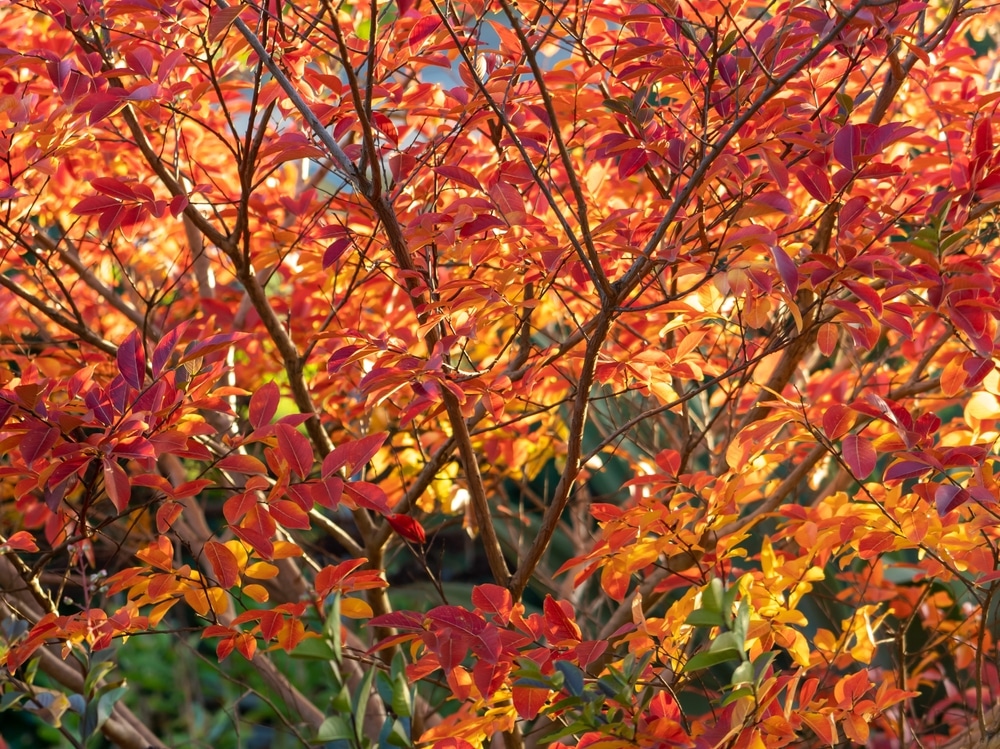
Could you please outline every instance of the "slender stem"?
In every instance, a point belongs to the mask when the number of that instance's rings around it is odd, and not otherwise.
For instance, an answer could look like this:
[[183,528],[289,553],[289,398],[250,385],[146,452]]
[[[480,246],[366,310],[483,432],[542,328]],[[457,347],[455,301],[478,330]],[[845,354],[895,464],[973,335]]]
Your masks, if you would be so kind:
[[609,313],[603,312],[598,317],[596,326],[587,345],[577,386],[567,444],[566,464],[550,503],[543,516],[538,533],[508,584],[514,600],[520,599],[555,532],[562,514],[568,502],[581,465],[582,443],[596,367],[598,354],[610,330],[611,318]]

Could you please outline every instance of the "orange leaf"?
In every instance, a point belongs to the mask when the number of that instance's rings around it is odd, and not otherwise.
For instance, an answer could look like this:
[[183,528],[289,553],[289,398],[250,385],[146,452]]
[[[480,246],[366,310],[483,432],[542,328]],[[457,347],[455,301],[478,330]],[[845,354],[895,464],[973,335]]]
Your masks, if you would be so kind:
[[548,700],[550,691],[540,687],[520,686],[516,684],[512,688],[512,697],[514,706],[521,718],[525,720],[532,720],[537,716]]
[[235,554],[226,546],[214,540],[209,540],[204,547],[204,552],[220,586],[226,589],[233,587],[239,580],[240,566]]
[[38,547],[32,535],[26,531],[21,530],[16,532],[8,537],[7,541],[0,545],[0,548],[6,548],[11,550],[33,552],[38,551]]
[[269,594],[266,588],[257,584],[247,584],[242,587],[242,592],[255,601],[259,603],[263,603],[269,601]]

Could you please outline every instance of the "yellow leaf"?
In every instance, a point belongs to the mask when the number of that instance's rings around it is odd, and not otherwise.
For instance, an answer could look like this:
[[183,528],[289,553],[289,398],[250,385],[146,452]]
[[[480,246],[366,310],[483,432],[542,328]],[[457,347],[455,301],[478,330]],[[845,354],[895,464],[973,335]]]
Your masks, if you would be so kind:
[[279,571],[275,565],[265,562],[258,562],[248,566],[244,573],[246,577],[257,579],[270,579],[278,575]]
[[274,550],[272,556],[273,560],[302,556],[304,551],[295,543],[286,541],[276,541],[274,544]]
[[165,614],[178,602],[179,598],[172,598],[159,604],[152,609],[148,615],[148,619],[150,627],[153,627],[159,624]]
[[263,603],[269,600],[269,594],[266,588],[260,585],[254,583],[243,586],[242,591],[243,593],[258,603]]
[[209,611],[209,605],[206,594],[202,588],[191,588],[184,591],[184,598],[187,603],[195,612],[201,616],[207,615]]
[[779,629],[775,629],[776,640],[788,651],[794,661],[800,666],[807,667],[810,665],[810,651],[808,643],[804,636],[796,630],[786,627],[782,627]]
[[358,619],[359,618],[370,618],[374,615],[370,606],[367,602],[360,598],[348,597],[341,600],[341,615],[345,617]]
[[233,539],[226,542],[224,545],[234,554],[239,565],[240,570],[242,570],[246,567],[248,560],[248,554],[244,545],[239,539]]
[[225,590],[218,587],[208,588],[207,595],[213,612],[220,615],[225,613],[228,609],[228,597]]
[[997,397],[990,393],[983,391],[976,391],[968,400],[965,407],[965,422],[975,430],[979,432],[982,420],[988,420],[1000,417],[1000,402]]
[[762,572],[765,579],[772,579],[775,575],[775,568],[777,561],[769,537],[764,537],[760,554]]

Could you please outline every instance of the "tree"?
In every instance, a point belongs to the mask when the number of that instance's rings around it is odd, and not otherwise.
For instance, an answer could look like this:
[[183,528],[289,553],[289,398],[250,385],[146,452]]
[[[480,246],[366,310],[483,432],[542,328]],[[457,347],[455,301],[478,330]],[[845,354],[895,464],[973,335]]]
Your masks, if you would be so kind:
[[[997,372],[999,151],[994,144],[996,12],[986,3],[867,0],[852,3],[679,1],[550,3],[473,0],[277,4],[31,0],[0,6],[5,46],[0,47],[0,331],[5,349],[0,381],[0,573],[4,707],[37,713],[80,746],[98,732],[122,747],[163,746],[114,667],[115,658],[153,631],[211,643],[224,672],[248,660],[253,687],[292,736],[341,746],[528,746],[825,746],[847,741],[883,746],[992,746],[1000,726],[996,602],[1000,587],[996,466],[1000,384]],[[324,692],[297,681],[299,658],[330,664]]]

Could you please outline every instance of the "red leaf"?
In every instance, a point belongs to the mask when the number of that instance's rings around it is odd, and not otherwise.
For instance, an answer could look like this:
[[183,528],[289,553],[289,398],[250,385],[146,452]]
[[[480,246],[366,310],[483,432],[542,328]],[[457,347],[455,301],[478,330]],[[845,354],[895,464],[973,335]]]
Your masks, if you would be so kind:
[[233,587],[239,580],[239,564],[236,556],[226,545],[210,539],[204,546],[204,551],[206,558],[211,566],[216,580],[222,588],[227,590]]
[[790,295],[794,296],[797,292],[798,286],[798,268],[794,261],[779,247],[775,246],[769,248],[776,267],[783,282]]
[[388,505],[388,500],[384,491],[376,485],[366,482],[358,481],[344,484],[344,490],[354,501],[360,507],[373,510],[383,515],[391,515],[391,510]]
[[841,232],[848,230],[860,217],[867,204],[867,198],[863,196],[855,196],[844,203],[840,210],[838,219],[839,223],[839,228]]
[[450,738],[452,737],[433,742],[433,749],[475,749],[475,746],[466,740],[459,738]]
[[512,609],[512,598],[509,590],[501,586],[493,584],[484,584],[473,587],[472,602],[481,612],[494,614],[501,623],[505,625],[509,622]]
[[881,298],[877,292],[869,286],[860,283],[849,279],[846,279],[841,283],[871,308],[876,317],[880,317],[883,312],[883,304]]
[[[366,563],[368,559],[351,559],[333,566],[328,565],[319,571],[316,576],[314,585],[318,595],[323,599],[336,587],[342,583],[352,572]],[[392,623],[385,626],[397,626]],[[400,615],[404,612],[396,612]]]
[[260,460],[252,456],[243,454],[233,453],[218,461],[217,467],[221,469],[238,473],[250,475],[267,475],[267,468]]
[[257,647],[256,638],[250,633],[246,632],[242,632],[235,636],[236,646],[241,655],[249,661],[252,660]]
[[173,197],[169,204],[169,208],[171,215],[175,218],[179,216],[186,208],[189,204],[189,201],[186,195],[181,194]]
[[71,209],[71,213],[75,215],[98,215],[103,213],[107,210],[121,205],[120,201],[109,196],[101,195],[85,198],[79,202]]
[[937,510],[942,516],[954,509],[965,503],[969,500],[969,495],[967,491],[961,487],[953,484],[942,484],[936,489],[934,498]]
[[828,203],[832,196],[832,190],[827,174],[819,169],[815,168],[803,169],[795,173],[801,184],[813,198],[823,203]]
[[883,480],[887,481],[910,478],[918,476],[932,469],[926,464],[915,461],[902,461],[893,464],[886,469],[883,476]]
[[477,636],[487,627],[485,620],[480,616],[458,606],[438,606],[427,613],[426,618],[441,626],[449,627],[468,635]]
[[190,323],[190,321],[184,320],[162,336],[154,349],[152,356],[152,371],[154,378],[158,377],[169,360],[181,337]]
[[27,531],[22,530],[16,532],[9,537],[1,546],[11,550],[20,551],[34,552],[38,551],[38,547],[34,540],[34,537]]
[[820,327],[817,339],[817,343],[820,350],[825,356],[830,356],[836,348],[839,338],[839,331],[836,325],[832,323],[823,323]]
[[110,499],[120,513],[126,509],[130,498],[130,485],[128,477],[123,468],[114,459],[104,458],[103,463],[103,469],[105,485],[105,489]]
[[848,124],[839,130],[834,137],[833,150],[835,158],[847,169],[853,172],[857,165],[855,157],[861,152],[861,132],[856,126]]
[[245,7],[241,4],[235,4],[227,8],[211,8],[209,23],[207,29],[207,34],[209,42],[214,42],[220,35],[224,33],[240,14]]
[[325,477],[337,472],[342,466],[347,466],[347,476],[353,475],[358,468],[368,463],[381,447],[388,436],[388,432],[381,432],[358,440],[344,443],[336,447],[323,461],[322,473]]
[[473,681],[483,697],[488,699],[500,688],[511,669],[511,664],[508,660],[493,664],[480,659],[473,668]]
[[543,604],[544,620],[550,645],[554,645],[568,641],[580,642],[581,636],[579,628],[566,613],[561,605],[551,595],[547,595]]
[[480,214],[471,221],[463,225],[460,232],[460,236],[464,238],[483,233],[492,228],[508,226],[504,222],[491,214]]
[[489,193],[501,214],[508,224],[512,226],[522,225],[526,220],[527,216],[522,195],[518,189],[509,183],[498,181],[490,188]]
[[340,503],[343,491],[343,480],[339,477],[333,476],[311,485],[311,494],[314,502],[319,505],[331,509],[336,509]]
[[21,439],[18,446],[22,457],[29,466],[36,460],[47,453],[54,445],[60,435],[60,431],[57,427],[40,424],[25,433]]
[[255,503],[247,512],[239,526],[232,527],[233,532],[259,555],[266,560],[270,560],[273,556],[274,551],[273,538],[276,531],[276,524],[265,507]]
[[413,543],[422,544],[426,543],[426,532],[420,523],[408,515],[402,514],[391,514],[386,516],[386,520],[393,529],[400,537]]
[[530,720],[536,718],[548,700],[550,692],[547,688],[529,686],[522,686],[515,683],[512,688],[512,698],[514,706],[521,719]]
[[649,155],[644,149],[638,148],[634,148],[624,151],[620,156],[618,160],[618,177],[623,180],[633,175],[645,166],[649,160]]
[[870,441],[854,434],[848,434],[842,442],[842,456],[856,479],[864,479],[871,473],[875,466],[877,459],[877,455]]
[[963,368],[967,375],[964,384],[965,387],[971,389],[979,385],[994,368],[994,362],[990,359],[983,359],[976,357],[970,357],[963,362]]
[[96,178],[91,181],[91,185],[97,190],[105,195],[118,199],[115,201],[133,201],[137,199],[136,191],[125,181],[114,178]]
[[120,345],[117,352],[117,362],[119,371],[126,383],[136,390],[141,390],[145,375],[145,355],[142,340],[137,330],[133,330]]
[[153,65],[153,57],[151,51],[146,48],[136,48],[125,53],[125,59],[131,69],[136,72],[148,78],[152,77]]
[[217,657],[220,662],[224,661],[232,652],[235,646],[235,636],[231,636],[221,640],[217,645]]
[[223,505],[223,514],[229,524],[237,524],[257,502],[253,492],[245,492],[236,495],[227,500]]
[[452,631],[447,631],[436,638],[436,642],[433,648],[438,657],[441,666],[447,673],[462,665],[463,660],[468,656],[470,647],[470,638],[462,634]]
[[441,24],[441,19],[435,14],[428,14],[419,19],[411,28],[408,39],[408,45],[411,52],[415,51],[425,39],[431,35]]
[[177,364],[183,364],[219,351],[229,347],[237,342],[247,338],[249,334],[241,333],[229,333],[211,336],[201,341],[193,341],[187,348],[184,354]]
[[832,404],[825,411],[823,415],[823,427],[828,438],[835,441],[848,432],[853,425],[855,420],[855,413],[852,409],[840,404]]
[[976,128],[974,136],[974,152],[977,157],[986,158],[990,156],[993,150],[992,131],[992,117],[984,117],[980,121]]
[[478,191],[482,191],[482,186],[478,179],[469,171],[461,167],[444,165],[444,166],[435,167],[433,171],[439,175]]
[[271,515],[277,523],[286,528],[306,530],[310,528],[310,522],[308,514],[296,503],[290,500],[284,499],[279,499],[269,502],[269,509]]
[[117,202],[114,206],[109,208],[100,214],[98,221],[98,226],[102,234],[106,235],[112,232],[122,224],[126,215],[126,207]]
[[596,641],[586,641],[582,642],[574,648],[574,653],[579,664],[584,669],[603,655],[610,643],[606,640],[598,640]]
[[324,270],[333,265],[344,253],[352,245],[353,241],[351,238],[340,238],[331,243],[325,250],[322,260],[322,266]]
[[311,470],[314,458],[312,447],[308,439],[288,424],[280,423],[275,426],[277,436],[278,448],[282,456],[288,463],[292,470],[298,477],[305,479]]
[[167,532],[170,528],[175,520],[179,517],[183,509],[183,505],[178,502],[163,502],[157,510],[156,517],[156,521],[157,531],[162,534]]

